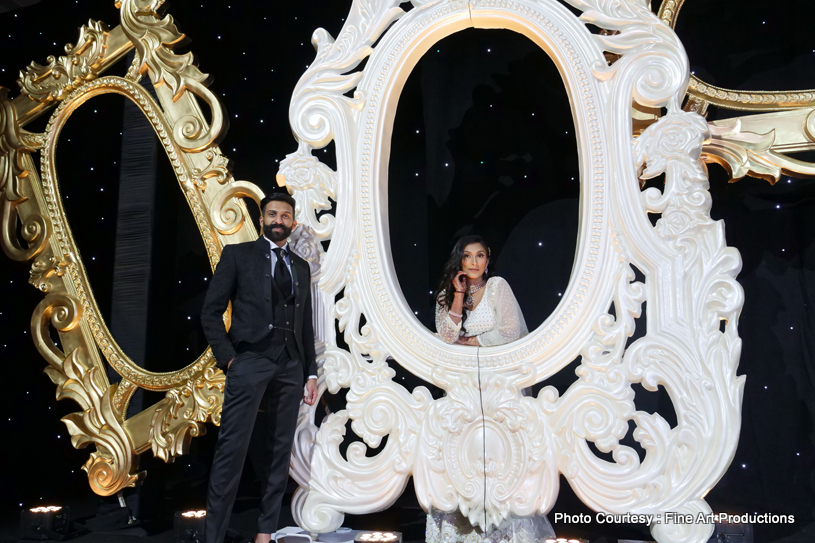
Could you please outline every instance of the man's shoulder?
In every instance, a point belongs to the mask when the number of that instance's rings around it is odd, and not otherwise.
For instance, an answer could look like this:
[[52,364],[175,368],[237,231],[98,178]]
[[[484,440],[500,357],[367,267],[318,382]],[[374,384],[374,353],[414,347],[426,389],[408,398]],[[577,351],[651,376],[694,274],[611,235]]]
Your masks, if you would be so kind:
[[246,252],[251,250],[257,245],[257,240],[249,241],[237,243],[228,244],[224,246],[223,251],[231,251],[235,252],[240,253]]

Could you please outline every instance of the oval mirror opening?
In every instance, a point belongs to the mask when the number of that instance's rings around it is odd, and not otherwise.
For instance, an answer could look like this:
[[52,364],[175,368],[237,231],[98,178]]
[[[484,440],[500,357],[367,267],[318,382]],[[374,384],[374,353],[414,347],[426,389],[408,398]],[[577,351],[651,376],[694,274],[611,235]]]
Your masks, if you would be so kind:
[[115,340],[129,358],[149,371],[161,372],[178,370],[195,360],[207,347],[199,322],[199,313],[211,273],[205,249],[191,212],[165,152],[151,124],[134,103],[119,94],[104,94],[89,100],[75,111],[62,129],[56,153],[56,168],[64,209],[102,317]]
[[423,56],[409,77],[402,92],[395,117],[388,175],[388,201],[390,248],[401,291],[417,318],[429,329],[435,332],[436,291],[456,240],[471,233],[482,236],[491,247],[489,274],[504,277],[513,291],[531,333],[554,311],[567,287],[575,257],[579,220],[580,180],[575,128],[568,95],[558,70],[548,55],[527,37],[508,30],[465,30],[442,39]]

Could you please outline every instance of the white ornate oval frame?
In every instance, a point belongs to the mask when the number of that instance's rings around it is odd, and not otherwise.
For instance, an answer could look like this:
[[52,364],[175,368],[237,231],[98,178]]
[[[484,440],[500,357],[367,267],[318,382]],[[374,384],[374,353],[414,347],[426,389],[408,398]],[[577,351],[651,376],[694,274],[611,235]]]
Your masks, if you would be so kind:
[[[298,200],[298,219],[330,244],[321,261],[317,284],[317,328],[325,345],[319,390],[335,393],[347,387],[347,409],[330,415],[317,430],[312,407],[302,409],[292,469],[300,486],[292,505],[298,524],[316,533],[339,528],[345,514],[377,511],[392,505],[412,476],[419,501],[426,508],[461,512],[485,529],[511,516],[544,515],[555,502],[561,472],[583,501],[597,511],[654,515],[651,530],[658,541],[706,541],[713,529],[709,518],[692,525],[665,524],[657,515],[670,511],[693,514],[711,511],[702,498],[728,467],[737,446],[744,378],[736,375],[740,346],[736,325],[744,296],[735,278],[741,266],[739,254],[725,244],[723,224],[711,220],[706,168],[699,158],[709,132],[702,117],[679,108],[689,81],[687,58],[677,36],[640,0],[569,0],[584,13],[579,19],[556,0],[415,0],[407,13],[399,0],[356,0],[336,41],[320,28],[313,37],[318,54],[294,90],[289,117],[300,148],[282,162],[278,176]],[[571,281],[562,302],[542,326],[518,342],[482,350],[443,344],[416,320],[402,296],[390,256],[387,216],[387,173],[391,128],[401,87],[423,52],[444,36],[470,27],[511,29],[532,39],[552,57],[568,90],[578,136],[581,184],[580,233]],[[636,410],[633,383],[654,391],[662,385],[671,397],[678,421],[673,429],[662,416]],[[522,396],[522,389],[552,375],[580,355],[576,382],[563,395],[546,386],[536,398]],[[389,357],[416,375],[444,389],[447,395],[435,401],[423,386],[411,391],[394,382]],[[665,107],[668,113],[637,137],[632,137],[631,99],[649,107]],[[320,163],[311,150],[336,142],[337,172]],[[338,453],[348,420],[363,443],[352,443],[345,459]],[[645,451],[645,460],[622,443],[631,420],[637,425],[634,437]],[[648,301],[647,334],[627,346],[639,323],[643,302]],[[665,187],[642,190],[643,180],[665,173]],[[387,435],[387,442],[380,453],[366,457],[366,446],[377,447]],[[609,462],[592,453],[589,442],[614,457]],[[484,440],[487,458],[475,452],[474,440]],[[592,35],[586,22],[612,32]],[[620,56],[609,66],[604,51]],[[647,214],[662,214],[654,227]],[[635,267],[643,273],[645,282],[636,280]],[[338,327],[348,348],[337,342]],[[368,56],[364,71],[353,71]]]
[[590,146],[579,146],[582,187],[580,230],[575,267],[570,283],[557,309],[539,328],[521,340],[503,346],[480,350],[480,367],[516,373],[522,363],[536,368],[525,381],[531,383],[553,374],[575,359],[590,330],[591,317],[598,311],[607,309],[611,282],[604,277],[614,272],[610,258],[611,242],[605,225],[608,220],[604,168],[611,152],[594,104],[606,101],[605,90],[591,74],[592,66],[605,61],[602,52],[585,26],[564,7],[555,3],[547,13],[529,9],[522,13],[505,7],[506,2],[494,2],[470,13],[454,1],[408,12],[384,37],[370,58],[357,90],[367,98],[356,143],[359,174],[357,204],[361,218],[360,226],[364,248],[362,269],[371,272],[360,274],[362,311],[371,321],[388,324],[380,327],[380,340],[395,360],[410,360],[412,372],[430,382],[438,366],[453,371],[468,371],[477,366],[475,349],[444,343],[419,322],[401,294],[389,248],[388,211],[388,169],[391,133],[398,100],[405,81],[422,55],[440,39],[466,28],[509,28],[529,37],[554,58],[570,95],[578,138],[590,141]]

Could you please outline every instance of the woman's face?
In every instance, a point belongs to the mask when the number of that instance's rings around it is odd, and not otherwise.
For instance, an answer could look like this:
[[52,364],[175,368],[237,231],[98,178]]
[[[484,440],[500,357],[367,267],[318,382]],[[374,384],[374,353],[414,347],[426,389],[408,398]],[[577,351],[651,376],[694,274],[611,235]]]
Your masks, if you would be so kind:
[[486,249],[479,243],[472,243],[465,246],[461,262],[461,268],[470,280],[478,280],[484,273],[485,268],[488,263],[488,257]]

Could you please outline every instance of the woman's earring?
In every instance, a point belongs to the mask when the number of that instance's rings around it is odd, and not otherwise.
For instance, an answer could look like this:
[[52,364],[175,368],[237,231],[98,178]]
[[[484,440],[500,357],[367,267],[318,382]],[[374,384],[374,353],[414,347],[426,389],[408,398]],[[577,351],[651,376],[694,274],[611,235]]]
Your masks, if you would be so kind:
[[484,275],[488,274],[488,270],[489,270],[488,266],[485,266],[484,274],[486,274]]

